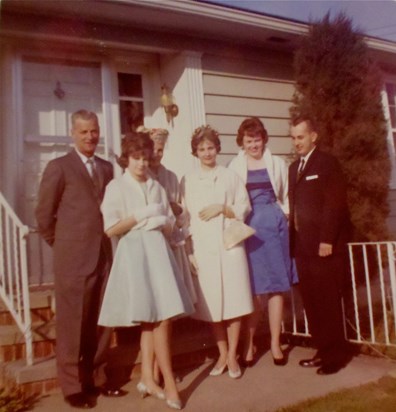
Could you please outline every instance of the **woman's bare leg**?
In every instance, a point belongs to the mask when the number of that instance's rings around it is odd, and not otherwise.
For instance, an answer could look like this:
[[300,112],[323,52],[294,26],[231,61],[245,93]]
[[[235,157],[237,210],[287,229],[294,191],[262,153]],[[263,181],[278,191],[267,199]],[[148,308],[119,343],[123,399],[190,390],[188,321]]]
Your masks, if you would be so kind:
[[141,337],[140,341],[141,355],[142,360],[141,365],[141,381],[148,389],[150,393],[162,393],[162,389],[157,385],[154,379],[153,373],[154,357],[154,340],[153,323],[143,323],[141,327]]
[[227,336],[225,324],[224,322],[212,322],[212,328],[216,342],[219,352],[219,357],[214,367],[214,368],[219,369],[223,368],[227,361],[228,351]]
[[227,362],[228,368],[234,372],[239,370],[239,366],[237,360],[237,351],[240,333],[241,325],[241,318],[238,317],[227,321],[227,329],[228,345],[228,349]]
[[262,295],[255,295],[253,299],[254,305],[254,312],[244,318],[246,323],[243,354],[243,359],[248,362],[253,360],[255,355],[256,349],[254,345],[254,337],[260,318],[262,310]]
[[171,362],[170,341],[170,320],[166,320],[155,324],[153,331],[154,337],[154,352],[161,372],[164,380],[164,387],[167,400],[176,401],[180,401],[180,399],[173,374]]
[[275,294],[270,294],[268,297],[268,306],[269,324],[271,336],[271,348],[272,356],[276,359],[282,358],[283,354],[280,345],[280,341],[281,329],[283,313],[283,295],[279,293]]

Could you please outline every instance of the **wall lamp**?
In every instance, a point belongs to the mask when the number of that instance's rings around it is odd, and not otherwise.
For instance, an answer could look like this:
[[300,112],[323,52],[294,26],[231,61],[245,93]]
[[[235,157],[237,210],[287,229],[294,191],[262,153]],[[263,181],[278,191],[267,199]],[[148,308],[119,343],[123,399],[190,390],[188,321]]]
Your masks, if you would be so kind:
[[161,87],[161,104],[165,110],[167,122],[173,124],[173,118],[177,116],[179,112],[179,108],[178,107],[174,102],[174,98],[169,88],[165,83]]

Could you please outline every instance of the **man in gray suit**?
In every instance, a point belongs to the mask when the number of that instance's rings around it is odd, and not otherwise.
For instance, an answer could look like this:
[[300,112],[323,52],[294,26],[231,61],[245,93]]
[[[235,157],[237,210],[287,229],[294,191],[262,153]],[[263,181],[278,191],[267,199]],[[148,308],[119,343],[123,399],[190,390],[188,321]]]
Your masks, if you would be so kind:
[[[95,407],[98,391],[95,386],[94,372],[104,364],[110,341],[110,331],[97,326],[98,313],[111,262],[111,245],[109,239],[104,235],[102,218],[100,207],[105,187],[113,176],[112,164],[94,155],[99,140],[100,130],[96,114],[85,110],[81,110],[73,113],[71,135],[76,148],[66,155],[49,162],[44,172],[40,187],[36,216],[40,233],[46,242],[53,248],[55,283],[56,313],[56,353],[59,382],[66,400],[73,407],[86,409]],[[118,394],[106,393],[112,397]]]

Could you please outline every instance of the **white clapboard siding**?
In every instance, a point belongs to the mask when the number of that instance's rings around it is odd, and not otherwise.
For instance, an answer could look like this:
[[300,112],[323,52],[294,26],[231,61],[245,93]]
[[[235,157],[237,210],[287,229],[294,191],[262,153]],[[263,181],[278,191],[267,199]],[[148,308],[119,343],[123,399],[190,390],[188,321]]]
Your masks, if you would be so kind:
[[219,114],[227,113],[233,115],[241,115],[246,117],[253,116],[287,119],[289,115],[290,102],[284,101],[260,99],[256,98],[227,96],[209,95],[205,95],[205,108],[208,113]]
[[248,117],[257,116],[262,120],[269,134],[269,141],[268,146],[274,154],[289,158],[292,153],[292,147],[289,135],[289,111],[294,90],[294,86],[291,80],[284,80],[275,76],[274,79],[247,75],[243,76],[239,73],[235,75],[209,70],[203,72],[204,93],[206,116],[206,122],[220,132],[222,148],[219,158],[220,164],[227,164],[239,149],[235,141],[238,128],[243,120]]
[[229,77],[214,75],[206,75],[204,78],[204,89],[214,95],[241,96],[246,96],[246,92],[248,89],[250,98],[257,98],[261,99],[290,101],[294,92],[294,87],[292,83],[288,83],[276,81],[263,80],[252,78],[242,78],[234,76],[233,77],[227,76]]
[[[221,130],[222,134],[234,136],[236,137],[238,129],[241,123],[247,116],[223,115],[211,114],[207,114],[206,117],[207,124],[220,131]],[[270,137],[289,137],[289,126],[288,122],[283,119],[261,117],[261,118]]]

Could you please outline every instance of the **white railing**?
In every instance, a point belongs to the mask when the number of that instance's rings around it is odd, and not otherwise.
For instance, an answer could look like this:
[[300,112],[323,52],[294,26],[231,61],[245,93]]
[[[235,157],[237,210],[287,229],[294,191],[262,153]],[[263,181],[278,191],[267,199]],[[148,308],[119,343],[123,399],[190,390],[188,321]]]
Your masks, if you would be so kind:
[[[349,252],[350,282],[346,283],[343,305],[345,332],[347,339],[351,342],[361,344],[370,344],[396,347],[396,242],[368,242],[364,243],[349,243],[348,248]],[[286,299],[286,313],[283,331],[298,336],[310,336],[308,325],[299,293],[292,291],[289,299]]]
[[26,361],[28,365],[33,365],[32,331],[27,266],[27,245],[26,238],[29,232],[29,228],[23,224],[7,202],[3,195],[0,192],[0,296],[7,307],[24,336],[26,352]]

